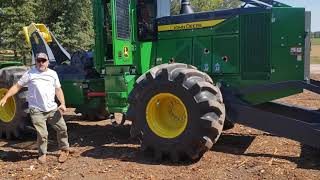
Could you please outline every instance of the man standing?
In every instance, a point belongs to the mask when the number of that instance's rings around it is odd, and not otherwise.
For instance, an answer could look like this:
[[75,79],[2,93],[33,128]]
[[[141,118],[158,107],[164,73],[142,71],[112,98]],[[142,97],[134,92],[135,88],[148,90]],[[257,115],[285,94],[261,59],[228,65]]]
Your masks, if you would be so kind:
[[[66,161],[68,157],[69,153],[75,152],[71,148],[70,150],[68,140],[67,127],[62,115],[60,111],[66,111],[65,101],[63,92],[61,88],[61,85],[56,72],[48,68],[49,63],[47,55],[44,53],[40,53],[36,55],[36,66],[27,71],[16,84],[12,86],[6,94],[0,101],[0,106],[4,106],[8,98],[15,95],[24,86],[28,85],[28,98],[27,98],[29,106],[31,119],[34,126],[37,132],[37,139],[39,156],[38,160],[41,164],[46,162],[47,147],[48,139],[48,133],[46,123],[47,121],[54,128],[57,133],[57,139],[59,147],[61,151],[58,161],[62,163]],[[60,103],[59,108],[55,100],[56,95]]]

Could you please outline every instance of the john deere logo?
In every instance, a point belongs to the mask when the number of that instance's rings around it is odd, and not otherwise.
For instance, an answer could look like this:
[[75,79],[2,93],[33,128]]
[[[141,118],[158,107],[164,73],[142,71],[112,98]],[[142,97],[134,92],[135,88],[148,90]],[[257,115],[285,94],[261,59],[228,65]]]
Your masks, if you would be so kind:
[[180,30],[197,29],[209,27],[212,27],[219,24],[220,23],[226,20],[227,19],[215,19],[217,20],[200,21],[196,22],[184,23],[176,24],[162,25],[158,26],[158,31],[173,31]]
[[128,58],[129,56],[129,48],[125,46],[123,49],[124,55],[124,57]]

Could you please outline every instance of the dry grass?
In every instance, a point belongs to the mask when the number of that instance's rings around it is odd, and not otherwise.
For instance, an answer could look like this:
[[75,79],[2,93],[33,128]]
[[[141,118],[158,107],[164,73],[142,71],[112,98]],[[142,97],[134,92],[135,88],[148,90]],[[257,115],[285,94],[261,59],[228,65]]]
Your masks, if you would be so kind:
[[320,45],[314,45],[312,46],[311,57],[311,64],[320,64]]
[[312,45],[320,45],[320,38],[313,38],[311,39]]

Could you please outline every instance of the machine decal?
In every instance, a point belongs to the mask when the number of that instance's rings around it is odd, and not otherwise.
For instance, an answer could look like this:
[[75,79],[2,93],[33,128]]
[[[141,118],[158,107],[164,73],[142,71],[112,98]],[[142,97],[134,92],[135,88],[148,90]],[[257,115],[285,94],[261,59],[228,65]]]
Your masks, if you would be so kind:
[[158,57],[157,59],[156,57],[156,63],[157,65],[162,64],[162,60],[163,58],[162,57]]
[[128,58],[129,56],[129,48],[126,46],[124,46],[123,49],[123,53],[125,58]]
[[302,55],[303,52],[302,47],[291,47],[290,50],[290,54],[293,55]]
[[302,61],[303,49],[302,47],[291,47],[290,50],[290,54],[294,56],[296,56],[297,60],[298,61]]
[[204,66],[203,71],[208,72],[209,70],[209,64],[205,63],[207,64],[204,64]]
[[166,25],[162,25],[158,26],[158,31],[172,31],[181,30],[194,29],[198,29],[207,27],[211,27],[221,23],[222,22],[226,20],[227,19],[218,19],[216,20],[200,21],[196,22],[186,23],[176,24]]
[[215,73],[219,73],[221,70],[221,68],[219,67],[221,67],[219,63],[216,63],[214,66],[214,71]]

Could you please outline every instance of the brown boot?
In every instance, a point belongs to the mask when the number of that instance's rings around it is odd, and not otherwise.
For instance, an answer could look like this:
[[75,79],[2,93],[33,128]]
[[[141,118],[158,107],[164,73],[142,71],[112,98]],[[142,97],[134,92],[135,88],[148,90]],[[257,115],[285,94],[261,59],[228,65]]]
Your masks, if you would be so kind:
[[38,157],[38,162],[41,164],[45,164],[46,162],[46,155],[40,155],[42,156]]
[[61,150],[60,157],[59,155],[58,162],[63,163],[67,160],[69,155],[69,151],[67,150]]

